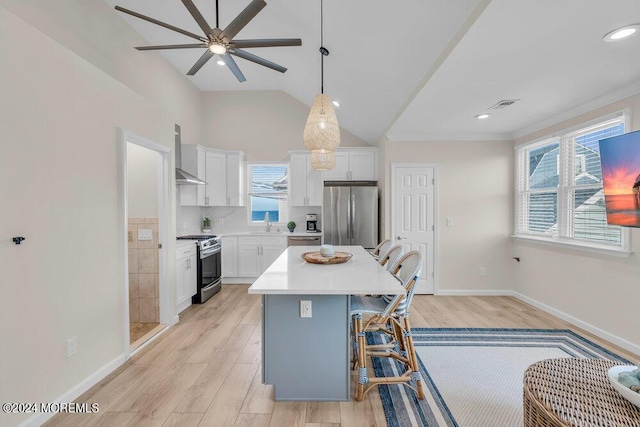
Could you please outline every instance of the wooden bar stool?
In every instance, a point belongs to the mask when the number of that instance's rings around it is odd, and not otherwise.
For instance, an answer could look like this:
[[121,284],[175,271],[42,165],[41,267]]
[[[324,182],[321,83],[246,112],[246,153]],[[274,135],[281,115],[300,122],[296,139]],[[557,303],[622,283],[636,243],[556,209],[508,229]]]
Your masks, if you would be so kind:
[[[412,300],[416,283],[422,267],[422,254],[418,251],[411,251],[401,257],[397,262],[392,272],[401,282],[406,291],[405,295],[389,296],[384,296],[377,298],[358,296],[351,296],[351,312],[354,318],[354,334],[357,341],[357,364],[359,368],[359,377],[356,396],[356,400],[361,401],[370,389],[380,384],[403,384],[415,390],[419,399],[424,399],[424,391],[418,363],[414,348],[410,324],[408,317],[410,304]],[[402,363],[405,371],[396,377],[368,377],[366,361],[367,357],[390,357]],[[370,345],[366,343],[366,332],[376,332],[385,334],[390,341],[386,344],[378,345]],[[362,322],[365,315],[369,316],[366,322]],[[415,388],[408,383],[415,381]]]

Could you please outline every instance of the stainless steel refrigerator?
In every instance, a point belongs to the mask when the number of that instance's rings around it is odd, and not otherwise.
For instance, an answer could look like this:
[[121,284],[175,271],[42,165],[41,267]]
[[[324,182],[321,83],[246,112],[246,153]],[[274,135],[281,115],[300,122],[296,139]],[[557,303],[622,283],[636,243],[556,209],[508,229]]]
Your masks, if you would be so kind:
[[375,248],[378,243],[378,191],[377,182],[344,182],[326,181],[324,189],[324,198],[322,224],[325,244],[340,245],[359,245],[365,248]]

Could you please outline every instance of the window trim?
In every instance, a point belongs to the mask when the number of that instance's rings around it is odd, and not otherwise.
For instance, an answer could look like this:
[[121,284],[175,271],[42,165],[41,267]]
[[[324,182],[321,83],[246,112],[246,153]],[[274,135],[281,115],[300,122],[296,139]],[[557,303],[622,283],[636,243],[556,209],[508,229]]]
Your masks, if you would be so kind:
[[[247,189],[246,193],[247,219],[248,226],[264,226],[266,225],[264,220],[258,221],[252,221],[252,212],[251,197],[253,193],[251,192],[252,180],[252,166],[281,166],[286,168],[288,177],[290,174],[290,168],[288,162],[257,161],[249,161],[245,162]],[[285,204],[287,208],[285,212],[287,218],[279,218],[278,222],[270,221],[271,226],[281,227],[286,225],[288,221],[289,211],[288,205],[289,193],[289,185],[287,182],[287,192],[282,193],[286,198]]]
[[[565,204],[569,201],[564,199],[576,188],[586,187],[590,188],[594,185],[587,185],[583,186],[573,183],[561,182],[557,187],[535,190],[546,191],[555,191],[558,197],[557,234],[552,236],[534,233],[529,233],[518,230],[521,219],[519,215],[523,193],[533,191],[529,189],[523,190],[526,186],[523,181],[529,174],[527,163],[522,150],[533,150],[557,141],[559,145],[559,150],[568,150],[565,142],[579,134],[584,134],[596,129],[618,121],[624,124],[625,133],[628,132],[630,120],[630,109],[624,109],[550,134],[514,146],[514,211],[512,239],[550,246],[574,249],[580,251],[623,257],[629,257],[633,252],[630,247],[630,232],[629,227],[621,227],[620,244],[612,244],[569,237],[567,220],[571,221],[566,212],[568,208]],[[570,161],[570,168],[575,166],[574,159],[567,160],[565,152],[565,161]],[[569,177],[564,177],[566,181]]]

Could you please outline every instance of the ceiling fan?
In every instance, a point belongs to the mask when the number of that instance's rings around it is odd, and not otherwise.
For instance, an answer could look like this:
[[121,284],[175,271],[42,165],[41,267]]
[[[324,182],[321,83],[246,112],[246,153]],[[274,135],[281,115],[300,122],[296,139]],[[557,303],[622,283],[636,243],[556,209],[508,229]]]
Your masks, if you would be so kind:
[[266,5],[265,0],[254,0],[223,30],[219,28],[218,0],[216,0],[216,27],[212,29],[191,0],[181,0],[184,5],[205,34],[205,36],[201,36],[155,19],[115,5],[116,10],[169,29],[195,39],[201,43],[136,47],[137,50],[153,50],[203,48],[207,49],[187,73],[187,75],[195,75],[198,70],[215,55],[219,55],[226,65],[241,83],[247,80],[231,55],[239,57],[282,73],[286,72],[287,68],[245,51],[241,48],[277,47],[284,46],[301,46],[301,39],[257,39],[235,40],[234,38]]

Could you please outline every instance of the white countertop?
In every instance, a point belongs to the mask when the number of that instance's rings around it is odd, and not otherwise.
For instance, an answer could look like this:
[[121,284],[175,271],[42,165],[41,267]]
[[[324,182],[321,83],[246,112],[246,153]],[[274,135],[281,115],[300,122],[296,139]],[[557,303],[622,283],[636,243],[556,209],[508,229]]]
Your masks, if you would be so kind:
[[323,265],[307,263],[300,255],[305,252],[318,251],[318,246],[294,246],[287,249],[253,284],[249,289],[250,294],[342,295],[383,294],[401,294],[405,292],[400,282],[374,259],[362,246],[335,246],[335,251],[349,252],[353,254],[352,259],[342,264]]
[[222,233],[219,235],[223,237],[240,236],[257,236],[255,235],[264,236],[282,236],[286,237],[290,236],[295,237],[300,237],[304,236],[317,237],[322,236],[322,232],[316,233],[299,232],[279,231],[281,232],[273,231],[269,232],[263,231],[246,231],[244,232],[232,232]]
[[291,233],[287,230],[278,232],[276,231],[269,232],[263,231],[252,231],[230,232],[218,233],[214,232],[202,233],[187,233],[193,235],[210,235],[214,234],[219,237],[245,236],[281,236],[285,237],[290,236],[300,237],[303,236],[309,236],[313,237],[316,236],[322,236],[323,232],[316,232],[312,233],[304,232],[295,232]]

